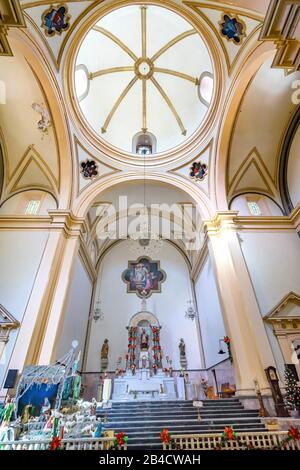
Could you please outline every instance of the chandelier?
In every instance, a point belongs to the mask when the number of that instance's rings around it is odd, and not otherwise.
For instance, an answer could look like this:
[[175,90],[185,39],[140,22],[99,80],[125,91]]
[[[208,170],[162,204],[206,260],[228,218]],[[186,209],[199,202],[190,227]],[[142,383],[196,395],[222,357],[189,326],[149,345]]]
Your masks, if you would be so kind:
[[104,314],[101,308],[101,300],[98,299],[95,304],[94,307],[93,311],[90,317],[90,319],[94,320],[96,322],[99,320],[103,320],[104,318]]
[[198,318],[198,314],[193,305],[193,303],[190,299],[188,302],[189,306],[186,311],[185,314],[185,318],[189,319],[193,321],[196,319],[194,318]]

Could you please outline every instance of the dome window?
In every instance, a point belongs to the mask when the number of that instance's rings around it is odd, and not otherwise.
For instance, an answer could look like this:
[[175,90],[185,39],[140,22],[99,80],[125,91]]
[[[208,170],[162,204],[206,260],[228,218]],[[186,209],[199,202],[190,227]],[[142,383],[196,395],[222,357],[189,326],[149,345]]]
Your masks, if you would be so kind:
[[199,80],[198,91],[198,95],[201,102],[202,103],[207,107],[209,107],[213,94],[214,81],[213,80],[213,74],[209,72],[203,72],[200,77]]
[[139,132],[133,137],[132,146],[132,152],[138,155],[143,156],[148,156],[153,154],[156,153],[156,148],[157,142],[155,137],[152,133],[146,132]]

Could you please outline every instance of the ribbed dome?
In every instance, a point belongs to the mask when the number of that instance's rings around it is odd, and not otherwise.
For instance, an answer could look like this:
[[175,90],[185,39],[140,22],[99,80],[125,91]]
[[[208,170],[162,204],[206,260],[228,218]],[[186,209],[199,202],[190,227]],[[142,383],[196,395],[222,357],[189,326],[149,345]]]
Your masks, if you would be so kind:
[[86,35],[79,50],[76,62],[75,75],[76,94],[83,114],[94,131],[114,146],[129,152],[135,151],[132,145],[133,137],[140,132],[148,132],[156,137],[156,152],[165,151],[180,144],[199,127],[207,111],[213,90],[212,65],[208,50],[203,40],[190,23],[174,12],[158,6],[141,6],[135,5],[117,9],[103,17]]

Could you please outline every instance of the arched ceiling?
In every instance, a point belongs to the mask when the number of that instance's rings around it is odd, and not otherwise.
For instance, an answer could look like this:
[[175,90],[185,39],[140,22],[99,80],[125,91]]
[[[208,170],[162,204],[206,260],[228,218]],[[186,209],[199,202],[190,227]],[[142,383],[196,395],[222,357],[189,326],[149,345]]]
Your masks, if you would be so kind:
[[[137,182],[124,185],[120,185],[113,189],[104,191],[95,201],[88,214],[88,222],[92,237],[97,246],[99,255],[115,240],[110,232],[116,228],[119,236],[119,230],[122,230],[122,219],[126,219],[130,230],[130,225],[139,220],[139,207],[147,207],[149,216],[148,221],[151,233],[161,236],[164,231],[170,230],[170,237],[165,237],[171,240],[176,244],[187,254],[189,250],[188,241],[187,237],[191,237],[193,231],[198,230],[202,227],[202,223],[200,215],[197,211],[191,197],[184,192],[174,187],[152,182],[146,184],[146,188],[143,184]],[[180,231],[184,230],[185,235],[179,239],[176,238],[176,233]],[[109,237],[103,236],[105,230],[109,233]],[[106,226],[109,219],[111,226]],[[169,223],[170,220],[172,225],[161,225]],[[113,225],[116,220],[118,225]],[[186,211],[184,216],[184,207]]]
[[294,81],[300,78],[300,71],[287,76],[283,70],[271,68],[273,57],[270,57],[261,67],[250,83],[245,93],[239,108],[232,134],[228,163],[227,174],[228,193],[230,201],[237,194],[248,192],[261,192],[269,195],[280,202],[278,183],[279,173],[279,160],[282,143],[287,127],[297,108],[292,99],[292,85]]
[[31,106],[35,104],[47,111],[48,105],[40,84],[24,57],[13,47],[14,57],[0,57],[0,80],[4,83],[5,93],[5,103],[0,105],[0,137],[2,145],[4,164],[4,190],[2,196],[3,200],[8,194],[30,188],[43,189],[50,192],[56,196],[59,191],[59,163],[55,131],[51,123],[46,132],[38,128],[38,123],[42,118],[41,114]]
[[[203,40],[193,26],[179,15],[165,8],[149,5],[145,6],[133,5],[117,9],[100,19],[87,34],[80,47],[76,61],[77,70],[75,78],[77,97],[84,96],[79,103],[82,112],[87,121],[96,133],[112,145],[128,152],[132,152],[132,139],[136,133],[148,131],[155,135],[157,142],[157,152],[163,152],[180,144],[194,133],[201,124],[209,108],[198,98],[198,82],[203,73],[212,74],[213,70],[209,52]],[[212,94],[212,88],[206,95],[210,101]],[[203,93],[208,85],[202,82]],[[83,70],[82,65],[86,67],[87,78]]]

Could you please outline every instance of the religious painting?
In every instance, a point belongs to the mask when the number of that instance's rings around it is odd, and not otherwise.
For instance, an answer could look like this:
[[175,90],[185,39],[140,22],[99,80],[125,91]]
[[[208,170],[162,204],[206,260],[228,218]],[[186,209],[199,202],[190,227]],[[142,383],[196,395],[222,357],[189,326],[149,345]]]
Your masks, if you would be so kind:
[[42,18],[42,27],[44,28],[46,36],[53,36],[56,34],[60,35],[64,31],[65,31],[69,28],[70,22],[69,24],[70,16],[68,13],[68,9],[66,5],[60,5],[57,7],[51,7],[43,13]]
[[242,40],[246,35],[246,26],[244,22],[235,16],[231,16],[228,14],[223,14],[223,19],[219,23],[221,27],[221,33],[227,40],[231,41],[235,44],[241,44]]
[[160,261],[154,261],[147,257],[140,257],[137,261],[128,261],[128,268],[123,272],[122,277],[123,281],[127,284],[127,293],[136,293],[141,298],[148,298],[154,293],[161,293],[161,283],[165,281],[166,277],[166,273],[160,268]]
[[190,169],[190,177],[196,180],[201,181],[204,179],[207,174],[208,170],[208,168],[206,164],[205,164],[200,161],[193,163]]

